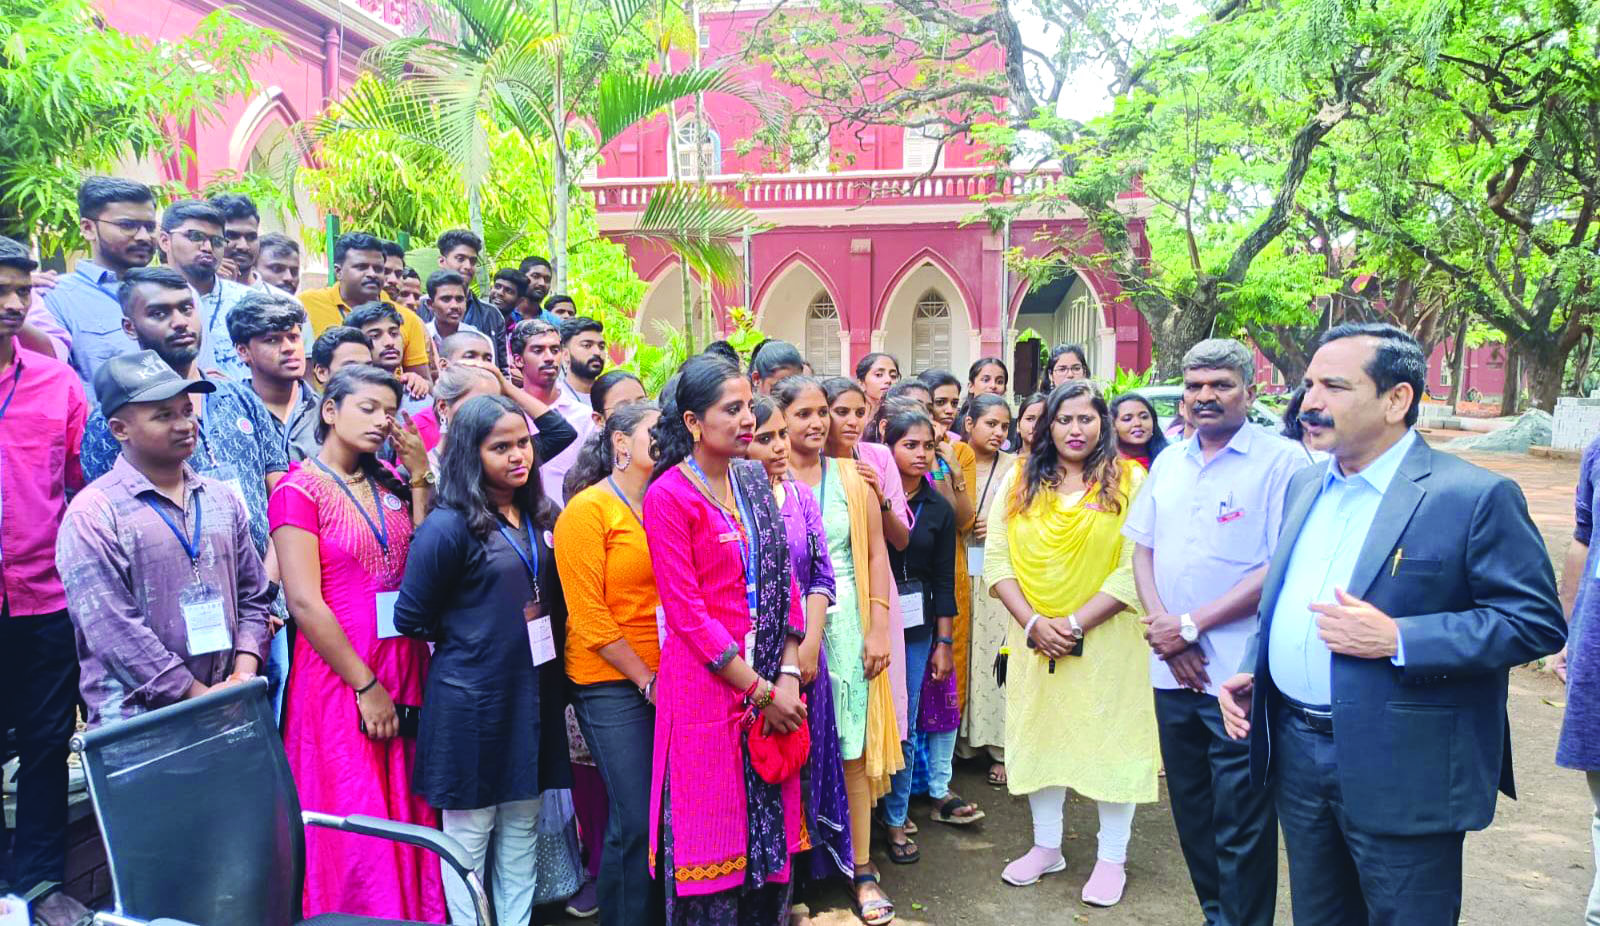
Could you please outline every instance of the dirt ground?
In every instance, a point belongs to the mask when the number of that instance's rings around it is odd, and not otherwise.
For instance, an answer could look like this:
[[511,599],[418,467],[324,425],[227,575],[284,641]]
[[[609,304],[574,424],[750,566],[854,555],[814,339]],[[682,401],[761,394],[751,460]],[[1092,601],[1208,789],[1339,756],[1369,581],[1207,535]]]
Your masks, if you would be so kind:
[[[1067,871],[1027,888],[1008,887],[998,876],[1006,863],[1029,848],[1031,831],[1026,803],[986,784],[986,764],[958,762],[954,790],[981,805],[988,818],[971,828],[956,829],[929,821],[927,802],[914,803],[912,812],[921,827],[922,860],[913,866],[892,866],[876,840],[873,853],[899,911],[897,921],[908,926],[972,924],[1101,924],[1105,926],[1200,926],[1203,920],[1189,882],[1166,800],[1138,808],[1129,855],[1129,883],[1123,903],[1113,909],[1094,909],[1079,902],[1079,892],[1092,866],[1097,825],[1093,803],[1073,797],[1067,807]],[[1580,923],[1593,873],[1589,829],[1593,808],[1582,774],[1554,767],[1553,759],[1565,694],[1553,674],[1528,666],[1512,672],[1509,703],[1519,801],[1501,799],[1493,826],[1466,839],[1463,924],[1501,925]],[[1462,455],[1516,479],[1523,488],[1555,561],[1564,555],[1571,536],[1576,463],[1500,454]],[[806,900],[816,926],[854,926],[858,921],[851,912],[848,891],[842,883],[812,891]],[[1291,923],[1287,872],[1280,851],[1278,923]]]

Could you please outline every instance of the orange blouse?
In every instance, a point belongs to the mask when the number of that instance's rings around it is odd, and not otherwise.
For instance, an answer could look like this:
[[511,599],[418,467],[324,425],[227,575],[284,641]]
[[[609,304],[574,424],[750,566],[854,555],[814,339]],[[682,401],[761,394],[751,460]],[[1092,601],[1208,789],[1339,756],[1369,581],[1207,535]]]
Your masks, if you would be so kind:
[[569,616],[564,656],[567,675],[575,685],[627,680],[597,652],[603,647],[623,639],[653,672],[659,668],[660,656],[657,619],[659,600],[644,528],[629,507],[604,481],[574,495],[556,522],[553,547]]

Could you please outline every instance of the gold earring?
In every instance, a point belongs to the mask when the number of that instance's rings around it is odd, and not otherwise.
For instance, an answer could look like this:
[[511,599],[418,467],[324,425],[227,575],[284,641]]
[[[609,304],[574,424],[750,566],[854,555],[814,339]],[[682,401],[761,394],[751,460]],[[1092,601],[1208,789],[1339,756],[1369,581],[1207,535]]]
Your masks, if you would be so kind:
[[691,430],[691,439],[693,443],[698,443],[700,439],[700,433],[698,429]]

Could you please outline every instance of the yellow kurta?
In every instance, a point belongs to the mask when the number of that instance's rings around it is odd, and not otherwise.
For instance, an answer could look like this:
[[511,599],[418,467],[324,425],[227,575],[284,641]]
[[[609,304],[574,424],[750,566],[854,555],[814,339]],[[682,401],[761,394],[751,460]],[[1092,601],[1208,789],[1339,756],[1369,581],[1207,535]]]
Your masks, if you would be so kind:
[[1132,543],[1122,537],[1121,528],[1144,475],[1139,466],[1123,461],[1124,502],[1116,513],[1099,510],[1092,495],[1043,492],[1028,511],[1008,518],[1008,503],[1019,472],[1015,466],[1005,477],[989,510],[984,579],[991,588],[1006,579],[1016,579],[1031,608],[1048,617],[1065,617],[1102,591],[1129,606],[1085,635],[1083,656],[1058,658],[1053,674],[1046,657],[1027,647],[1022,627],[1013,620],[1008,631],[1005,738],[1008,787],[1012,794],[1027,794],[1052,785],[1071,788],[1089,800],[1140,804],[1157,800],[1159,751],[1146,644],[1132,574]]
[[[961,735],[971,747],[993,747],[991,754],[998,753],[1004,746],[1005,691],[996,680],[994,664],[999,651],[1006,643],[1008,627],[1013,621],[1003,604],[989,594],[988,584],[981,574],[972,580],[970,650],[963,656],[958,653],[958,666],[964,657],[969,666],[967,698],[963,708]],[[1002,451],[995,457],[993,472],[980,476],[974,484],[979,495],[975,502],[976,517],[986,517],[996,506],[997,488],[1003,477],[1015,464],[1016,456]],[[985,495],[983,482],[988,483]]]
[[[957,525],[955,592],[958,612],[953,623],[952,646],[959,708],[963,713],[967,710],[969,682],[969,660],[972,622],[971,583],[968,573],[966,546],[971,540],[971,534],[976,517]],[[963,441],[952,441],[953,455],[963,474],[965,494],[970,502],[976,502],[976,457],[971,447]]]

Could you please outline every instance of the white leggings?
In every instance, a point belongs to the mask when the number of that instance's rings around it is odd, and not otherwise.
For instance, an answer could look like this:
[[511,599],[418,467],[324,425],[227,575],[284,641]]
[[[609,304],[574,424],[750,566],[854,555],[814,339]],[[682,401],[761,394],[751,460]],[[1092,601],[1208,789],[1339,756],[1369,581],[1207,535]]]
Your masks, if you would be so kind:
[[[1129,803],[1114,803],[1099,801],[1097,805],[1099,821],[1097,860],[1120,864],[1125,863],[1136,804]],[[1032,815],[1035,844],[1043,848],[1059,849],[1062,843],[1064,826],[1063,817],[1066,789],[1061,787],[1047,787],[1029,794],[1028,799]]]

